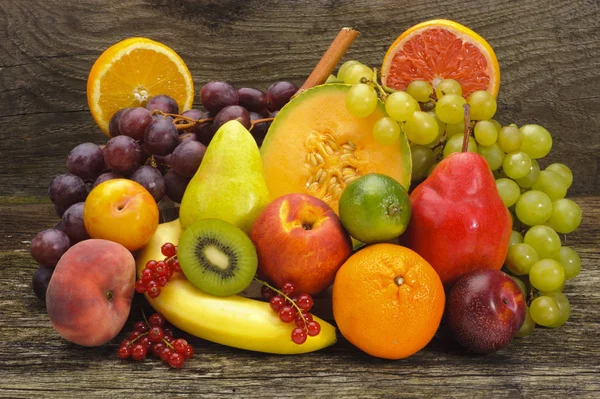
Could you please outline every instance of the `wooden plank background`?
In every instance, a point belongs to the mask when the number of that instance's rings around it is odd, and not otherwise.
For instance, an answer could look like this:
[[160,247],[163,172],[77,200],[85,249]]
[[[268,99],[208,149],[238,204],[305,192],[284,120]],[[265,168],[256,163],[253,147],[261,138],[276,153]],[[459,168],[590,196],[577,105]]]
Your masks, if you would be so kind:
[[[214,0],[85,0],[0,0],[0,215],[0,397],[151,397],[425,397],[600,397],[599,291],[600,183],[598,176],[600,141],[600,4],[595,0],[500,0],[411,2],[371,0],[260,1]],[[582,255],[583,272],[565,288],[574,308],[570,321],[559,330],[539,329],[530,337],[513,341],[507,349],[488,356],[466,355],[441,333],[426,349],[408,359],[394,362],[368,357],[342,339],[333,347],[309,355],[287,357],[245,352],[193,339],[198,354],[180,370],[169,370],[156,361],[122,362],[116,358],[116,343],[93,349],[80,348],[59,338],[51,327],[43,305],[31,294],[30,281],[36,266],[27,251],[33,234],[58,222],[47,196],[47,187],[54,175],[66,171],[66,155],[76,144],[87,141],[103,143],[105,138],[90,116],[85,93],[87,75],[97,56],[110,45],[129,36],[145,36],[164,43],[177,51],[189,66],[198,91],[207,80],[227,80],[237,87],[248,86],[264,89],[275,80],[286,79],[301,85],[341,26],[353,26],[362,32],[344,59],[356,59],[378,67],[388,46],[406,27],[431,18],[448,18],[463,23],[484,36],[497,52],[502,73],[497,119],[504,123],[538,123],[548,128],[555,140],[552,152],[541,165],[562,161],[572,168],[576,179],[568,194],[584,209],[583,226],[568,236],[568,243]],[[138,298],[128,326],[138,319],[145,300]]]

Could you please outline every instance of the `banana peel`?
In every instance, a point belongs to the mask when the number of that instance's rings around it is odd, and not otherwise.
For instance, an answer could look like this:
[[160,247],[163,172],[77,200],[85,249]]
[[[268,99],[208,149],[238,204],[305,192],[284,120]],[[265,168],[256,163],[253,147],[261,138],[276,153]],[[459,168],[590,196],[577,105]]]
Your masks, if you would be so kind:
[[[175,273],[166,286],[161,289],[161,294],[155,298],[146,297],[152,307],[176,327],[190,334],[209,341],[241,349],[276,354],[299,354],[315,351],[333,345],[336,341],[336,330],[333,325],[313,315],[313,317],[321,326],[321,332],[316,336],[307,338],[305,343],[298,345],[291,340],[291,333],[296,324],[282,322],[267,302],[251,299],[237,295],[226,297],[217,297],[204,293],[191,284],[181,273]],[[139,253],[136,259],[138,278],[146,263],[150,259],[159,260],[164,258],[161,252],[161,246],[168,241],[177,246],[181,232],[179,219],[171,222],[160,224],[148,244]]]

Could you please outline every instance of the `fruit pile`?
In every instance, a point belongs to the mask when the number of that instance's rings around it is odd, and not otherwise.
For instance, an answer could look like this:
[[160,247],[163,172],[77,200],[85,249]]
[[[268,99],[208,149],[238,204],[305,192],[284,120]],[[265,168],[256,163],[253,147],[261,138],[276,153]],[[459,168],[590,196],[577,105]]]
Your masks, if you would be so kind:
[[[336,343],[336,327],[312,314],[315,297],[331,288],[333,316],[341,334],[353,345],[374,356],[398,360],[415,354],[432,340],[444,316],[455,340],[470,351],[486,353],[504,348],[515,336],[530,335],[536,325],[557,328],[567,321],[571,307],[562,291],[566,281],[579,273],[581,262],[575,250],[562,245],[559,234],[574,232],[582,220],[578,204],[565,197],[574,176],[563,163],[539,167],[553,145],[549,131],[538,125],[501,124],[495,118],[500,77],[495,53],[482,37],[453,21],[435,20],[416,25],[402,34],[390,48],[379,72],[355,60],[347,61],[321,85],[301,91],[292,82],[278,81],[264,91],[213,81],[203,85],[199,95],[203,110],[191,108],[195,91],[188,69],[174,50],[145,38],[126,39],[103,52],[88,77],[88,100],[93,117],[109,138],[105,145],[79,144],[67,157],[67,172],[54,178],[48,191],[62,222],[33,238],[30,252],[40,266],[33,277],[33,290],[45,302],[52,323],[63,338],[81,345],[94,346],[109,342],[119,334],[129,315],[134,291],[144,295],[158,313],[139,323],[118,349],[118,357],[143,360],[149,352],[178,369],[195,351],[185,340],[174,340],[171,325],[203,339],[243,349],[282,354],[307,353]],[[160,77],[125,67],[132,63],[164,65]],[[159,223],[159,207],[179,213],[176,220]],[[263,301],[248,298],[259,285]],[[108,322],[96,329],[97,314]]]

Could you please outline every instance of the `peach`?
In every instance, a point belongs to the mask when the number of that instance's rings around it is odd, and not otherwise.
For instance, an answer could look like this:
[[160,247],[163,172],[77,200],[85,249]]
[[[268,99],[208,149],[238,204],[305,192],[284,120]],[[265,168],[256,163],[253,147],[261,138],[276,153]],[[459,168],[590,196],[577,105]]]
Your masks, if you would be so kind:
[[119,243],[131,251],[135,251],[146,245],[156,230],[159,220],[159,211],[155,200],[149,192],[141,185],[131,180],[125,179],[114,179],[103,182],[91,190],[85,202],[84,209],[84,222],[86,230],[92,238],[105,239]]
[[75,244],[62,256],[55,269],[46,292],[46,303],[48,315],[57,332],[68,341],[84,346],[96,346],[106,343],[115,337],[123,327],[128,317],[135,288],[136,267],[133,255],[123,246],[111,241],[99,239],[88,239]]
[[336,273],[343,263],[352,254],[352,243],[349,235],[343,227],[337,215],[324,201],[312,196],[298,193],[285,195],[273,201],[264,209],[252,226],[250,237],[256,247],[259,261],[258,273],[271,281],[280,287],[287,282],[293,282],[297,293],[315,294],[324,290],[333,282]]

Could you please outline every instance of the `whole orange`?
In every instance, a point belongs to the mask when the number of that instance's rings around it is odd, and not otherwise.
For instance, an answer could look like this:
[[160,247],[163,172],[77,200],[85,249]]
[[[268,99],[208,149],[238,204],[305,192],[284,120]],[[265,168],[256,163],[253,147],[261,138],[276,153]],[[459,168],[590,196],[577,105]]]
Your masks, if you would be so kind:
[[373,356],[390,359],[401,359],[412,355],[427,345],[433,337],[439,326],[444,309],[445,301],[444,289],[440,279],[433,267],[419,255],[410,249],[394,244],[382,243],[366,247],[353,255],[342,265],[335,278],[333,289],[333,308],[334,318],[341,333],[350,342],[363,351]]

